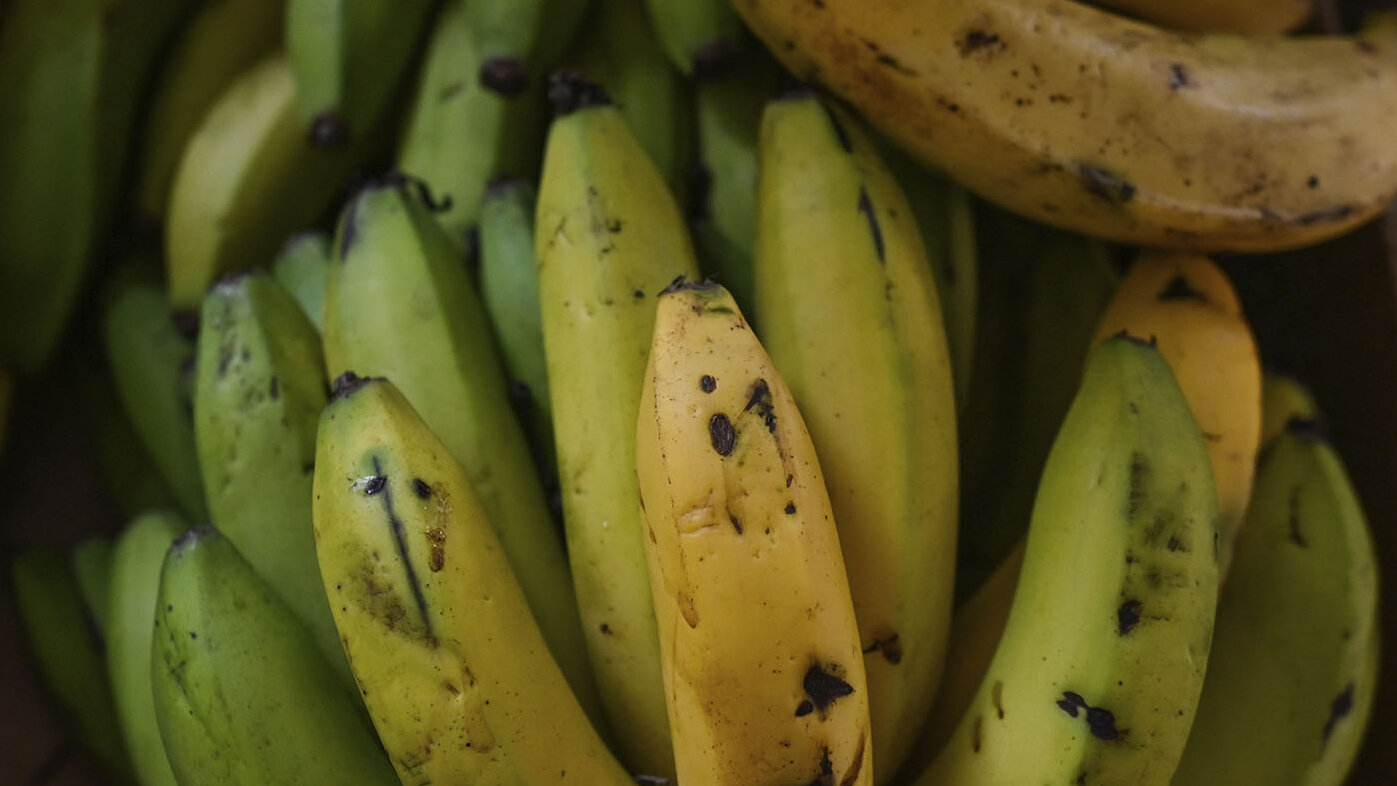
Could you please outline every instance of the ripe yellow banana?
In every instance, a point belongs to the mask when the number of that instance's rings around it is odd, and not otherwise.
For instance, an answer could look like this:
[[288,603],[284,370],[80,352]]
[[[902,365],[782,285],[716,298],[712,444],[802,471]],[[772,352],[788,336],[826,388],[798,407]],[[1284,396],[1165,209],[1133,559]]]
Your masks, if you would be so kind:
[[1156,340],[1185,394],[1206,442],[1217,489],[1219,506],[1218,555],[1221,575],[1226,576],[1233,541],[1243,521],[1251,489],[1261,430],[1261,369],[1257,347],[1235,291],[1224,273],[1206,256],[1148,250],[1139,256],[1125,275],[1102,316],[1093,342],[1104,341],[1122,330]]
[[1096,4],[1167,27],[1181,30],[1231,32],[1246,34],[1260,34],[1281,33],[1294,30],[1309,20],[1314,10],[1314,0],[1096,0]]
[[862,652],[836,529],[814,447],[788,388],[728,293],[717,284],[676,282],[661,295],[637,422],[636,469],[647,520],[646,543],[679,783],[709,786],[785,786],[789,784],[872,785],[874,767]]
[[736,7],[767,46],[798,78],[818,82],[852,103],[868,120],[923,161],[945,171],[981,196],[1039,221],[1131,243],[1211,250],[1260,251],[1299,246],[1337,235],[1376,215],[1397,192],[1397,145],[1384,119],[1397,114],[1397,25],[1389,19],[1353,37],[1265,38],[1170,32],[1068,0],[885,0],[734,0]]
[[945,329],[934,281],[917,224],[906,198],[856,119],[804,89],[767,104],[761,123],[755,254],[756,304],[763,344],[787,382],[809,430],[829,492],[857,620],[867,682],[873,759],[879,764],[879,783],[887,782],[905,758],[932,703],[940,674],[952,609],[957,535],[958,471],[954,394]]

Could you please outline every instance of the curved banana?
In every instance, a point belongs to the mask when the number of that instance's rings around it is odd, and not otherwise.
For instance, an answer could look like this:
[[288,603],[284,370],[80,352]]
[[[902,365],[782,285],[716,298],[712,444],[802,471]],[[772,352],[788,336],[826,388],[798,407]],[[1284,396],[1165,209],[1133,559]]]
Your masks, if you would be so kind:
[[657,294],[678,275],[696,276],[697,265],[680,210],[658,171],[620,113],[595,84],[558,75],[551,85],[563,102],[550,130],[535,224],[541,312],[569,558],[593,668],[623,760],[637,772],[673,778],[674,764],[661,670],[660,647],[643,543],[644,517],[635,473],[636,417],[653,330]]
[[522,428],[510,405],[504,373],[484,309],[453,244],[431,214],[429,197],[419,182],[393,177],[366,186],[343,208],[327,284],[323,341],[329,378],[349,372],[390,378],[462,465],[497,532],[550,649],[590,717],[600,718],[599,698],[591,674],[567,560]]
[[398,780],[365,719],[326,664],[316,643],[295,615],[219,530],[204,524],[187,532],[168,549],[160,572],[153,633],[152,693],[161,734],[172,768],[182,786],[262,786],[269,783],[338,786],[397,786]]
[[1184,748],[1203,682],[1216,608],[1218,573],[1213,547],[1218,505],[1203,438],[1169,365],[1155,347],[1125,335],[1099,344],[1089,355],[1081,386],[1058,435],[1043,472],[1013,603],[995,654],[966,714],[932,765],[916,782],[917,786],[1041,783],[1131,784],[1145,786],[1168,784]]
[[1182,0],[1095,0],[1096,4],[1172,29],[1208,32],[1231,32],[1243,34],[1274,34],[1292,31],[1304,25],[1314,13],[1314,0]]
[[1259,352],[1236,294],[1223,271],[1206,256],[1147,250],[1139,255],[1118,286],[1099,323],[1093,342],[1103,341],[1124,329],[1134,335],[1155,338],[1184,392],[1205,439],[1218,493],[1219,515],[1217,551],[1221,575],[1226,578],[1233,542],[1244,520],[1251,489],[1260,437],[1262,397]]
[[114,544],[106,536],[92,535],[84,539],[73,549],[71,561],[74,575],[87,617],[94,633],[102,643],[104,649],[110,602],[110,593]]
[[322,417],[317,443],[315,482],[315,530],[321,573],[347,652],[373,720],[403,783],[620,786],[633,783],[589,722],[547,646],[480,498],[460,465],[391,382],[345,375],[337,379],[335,392]]
[[1379,662],[1377,558],[1365,515],[1339,456],[1314,430],[1314,422],[1295,418],[1261,455],[1247,525],[1238,538],[1227,583],[1218,602],[1217,628],[1202,697],[1183,759],[1172,783],[1176,786],[1227,784],[1233,786],[1340,786],[1353,763],[1372,709]]
[[1397,25],[1390,18],[1354,37],[1250,38],[1233,35],[1168,32],[1069,0],[888,0],[871,6],[859,0],[733,0],[739,11],[771,51],[799,78],[820,83],[850,102],[873,124],[918,158],[947,173],[982,197],[1029,217],[1075,231],[1132,243],[1208,250],[1265,251],[1301,246],[1338,235],[1376,215],[1397,193],[1397,148],[1382,119],[1397,114]]
[[523,93],[532,85],[542,84],[544,76],[565,50],[586,16],[590,0],[469,0],[464,3],[465,14],[472,39],[480,54],[478,73],[471,76],[481,84],[501,96],[512,97]]
[[782,786],[799,783],[868,786],[875,781],[862,648],[829,499],[814,448],[792,395],[730,295],[718,285],[677,282],[661,294],[637,422],[636,469],[647,521],[647,550],[679,784]]
[[762,342],[788,385],[808,428],[829,493],[858,626],[867,683],[872,753],[884,783],[901,767],[932,704],[942,667],[952,609],[958,517],[958,470],[954,393],[944,323],[920,231],[904,195],[857,120],[810,92],[800,91],[769,103],[762,117],[755,258],[756,292]]
[[321,330],[323,322],[324,298],[331,251],[331,240],[328,233],[318,230],[311,230],[294,235],[287,240],[271,264],[273,274],[284,289],[294,298],[317,332]]
[[647,0],[650,20],[670,60],[684,75],[702,80],[724,76],[733,70],[745,37],[741,19],[735,13],[730,0]]
[[1317,403],[1312,393],[1295,378],[1275,371],[1264,369],[1262,375],[1262,418],[1259,443],[1262,450],[1278,436],[1285,432],[1291,420],[1296,418],[1318,421],[1320,414]]

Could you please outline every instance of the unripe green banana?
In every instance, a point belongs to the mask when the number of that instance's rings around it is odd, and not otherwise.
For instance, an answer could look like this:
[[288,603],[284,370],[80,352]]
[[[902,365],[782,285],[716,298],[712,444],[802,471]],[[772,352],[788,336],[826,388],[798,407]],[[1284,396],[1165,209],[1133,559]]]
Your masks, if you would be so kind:
[[331,241],[327,233],[316,229],[297,234],[288,239],[272,263],[272,272],[283,288],[292,295],[317,332],[321,330],[323,322],[324,296],[328,272]]
[[397,783],[391,766],[352,698],[327,665],[314,639],[268,583],[263,581],[230,541],[212,526],[204,525],[188,531],[167,550],[159,576],[158,597],[154,607],[152,694],[162,739],[180,786],[262,786],[274,783],[334,786],[386,786]]
[[72,554],[73,571],[86,613],[89,618],[95,634],[102,643],[101,648],[105,649],[106,631],[110,609],[110,591],[114,545],[111,540],[103,536],[94,535],[86,538],[75,547]]
[[1260,436],[1260,444],[1262,449],[1286,430],[1291,419],[1316,420],[1320,417],[1318,406],[1311,392],[1295,378],[1263,368],[1262,381],[1262,420]]
[[633,783],[593,728],[549,650],[484,507],[462,467],[391,381],[342,375],[319,424],[314,492],[316,540],[322,575],[349,658],[376,727],[403,783],[620,786]]
[[552,652],[591,717],[599,717],[598,698],[589,669],[568,566],[523,429],[510,406],[504,374],[483,307],[453,244],[433,217],[425,188],[418,182],[392,177],[365,187],[345,206],[339,225],[327,285],[324,332],[325,361],[331,379],[347,372],[391,378],[462,465],[487,511]]
[[469,30],[480,57],[478,73],[471,75],[482,85],[501,96],[512,97],[521,94],[530,86],[542,83],[544,75],[563,54],[586,14],[590,0],[469,0],[463,4]]
[[744,43],[745,27],[728,0],[647,0],[651,19],[659,39],[674,65],[685,75],[702,79],[724,75],[733,68],[734,62]]
[[172,543],[186,531],[187,525],[178,515],[167,511],[149,511],[134,518],[116,539],[113,558],[108,619],[106,664],[112,688],[119,725],[140,786],[179,786],[170,766],[158,724],[152,683],[153,637],[161,571],[165,555]]
[[194,406],[194,430],[211,520],[295,615],[324,655],[329,669],[346,687],[354,684],[318,572],[312,523],[312,490],[317,424],[327,396],[320,336],[290,294],[268,273],[252,269],[220,279],[205,297],[201,317]]

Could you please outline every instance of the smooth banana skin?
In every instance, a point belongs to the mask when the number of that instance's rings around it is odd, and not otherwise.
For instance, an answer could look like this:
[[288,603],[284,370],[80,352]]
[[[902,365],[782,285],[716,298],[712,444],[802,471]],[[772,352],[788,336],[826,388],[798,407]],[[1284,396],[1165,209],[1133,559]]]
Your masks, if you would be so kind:
[[600,705],[588,661],[567,560],[521,425],[508,400],[507,384],[484,308],[452,243],[434,219],[421,184],[396,176],[364,187],[346,206],[339,223],[327,285],[323,342],[329,379],[350,371],[363,375],[391,378],[465,470],[502,543],[550,649],[590,717],[600,719]]
[[321,420],[316,456],[315,527],[322,576],[351,663],[380,736],[403,783],[541,784],[630,784],[634,782],[607,749],[553,659],[483,505],[463,469],[391,381],[343,375]]
[[86,603],[77,576],[67,554],[53,547],[33,546],[16,553],[9,561],[11,589],[26,642],[41,680],[79,740],[107,776],[123,783],[131,781],[131,766],[120,731],[106,669],[103,639]]
[[1262,418],[1259,443],[1262,450],[1277,437],[1284,432],[1292,419],[1319,420],[1321,416],[1316,400],[1310,390],[1294,377],[1269,369],[1262,369],[1262,401],[1261,412]]
[[1221,575],[1226,579],[1233,543],[1245,519],[1260,441],[1262,390],[1259,351],[1235,291],[1223,271],[1209,258],[1195,254],[1146,250],[1139,255],[1124,276],[1101,317],[1093,342],[1104,341],[1123,329],[1137,336],[1154,337],[1188,398],[1195,417],[1204,434],[1218,492],[1219,518],[1217,549]]
[[115,389],[135,432],[176,499],[180,510],[192,521],[208,517],[191,413],[193,402],[189,371],[194,365],[195,343],[178,328],[163,286],[137,279],[121,278],[112,282],[108,289],[103,318],[103,336]]
[[1123,336],[1101,343],[1090,353],[1081,385],[1044,468],[1013,603],[995,654],[968,710],[930,768],[915,781],[916,786],[1037,783],[1168,784],[1185,746],[1207,665],[1218,589],[1218,572],[1213,545],[1219,508],[1203,437],[1167,361],[1157,349],[1138,339]]
[[645,521],[636,476],[636,415],[655,323],[656,296],[678,276],[696,277],[698,267],[680,209],[658,170],[618,109],[594,83],[556,76],[552,88],[562,100],[550,131],[537,209],[536,240],[541,314],[569,558],[593,668],[622,759],[637,773],[674,778],[674,760],[660,660],[660,644],[643,541]]
[[732,71],[745,40],[743,25],[729,0],[646,0],[650,19],[659,40],[674,66],[686,76],[702,79],[721,77]]
[[755,260],[756,292],[762,342],[790,388],[809,430],[830,496],[864,657],[873,756],[886,783],[908,754],[936,693],[952,611],[959,499],[955,405],[949,351],[935,284],[917,223],[904,194],[856,119],[804,89],[769,103],[762,118]]
[[186,532],[187,524],[179,515],[168,511],[152,510],[141,514],[131,520],[116,540],[113,555],[107,634],[106,668],[110,681],[120,729],[138,781],[143,786],[177,786],[179,782],[171,768],[157,719],[153,687],[153,634],[164,558],[172,543]]
[[312,522],[312,491],[317,427],[327,396],[320,336],[294,299],[268,272],[251,269],[220,279],[203,299],[195,374],[194,427],[198,455],[211,521],[294,615],[326,659],[326,668],[349,687],[354,683],[319,575]]
[[139,218],[158,223],[165,215],[175,171],[187,143],[214,102],[233,81],[281,45],[285,0],[206,0],[185,25],[163,65],[144,119],[132,198]]
[[1142,245],[1257,252],[1302,246],[1341,234],[1379,213],[1397,192],[1397,148],[1380,119],[1397,112],[1397,25],[1387,19],[1352,37],[1262,37],[1170,32],[1068,0],[949,0],[937,3],[895,0],[871,7],[859,0],[734,0],[734,4],[760,39],[800,79],[820,83],[853,104],[866,119],[919,159],[945,172],[980,196],[1032,219],[1086,234]]
[[1219,601],[1217,629],[1202,698],[1184,756],[1173,782],[1177,786],[1200,784],[1337,786],[1344,783],[1361,743],[1372,708],[1378,678],[1379,646],[1377,559],[1367,521],[1340,457],[1315,429],[1315,421],[1296,419],[1270,443],[1260,458],[1247,525],[1239,536],[1229,577]]
[[317,332],[321,330],[323,323],[324,297],[329,266],[332,242],[327,232],[311,230],[294,235],[286,241],[272,263],[271,269],[278,282],[296,301]]
[[472,40],[480,55],[480,61],[474,78],[481,85],[502,97],[514,97],[543,82],[543,77],[562,56],[587,14],[591,0],[469,0],[464,3],[466,20]]
[[105,536],[94,535],[86,538],[74,547],[71,557],[72,567],[85,612],[95,634],[104,648],[110,603],[110,591],[114,543]]
[[873,784],[875,764],[862,650],[838,535],[815,448],[789,389],[726,290],[717,284],[677,281],[661,295],[637,422],[636,468],[648,526],[645,538],[679,783],[712,785]]
[[323,784],[327,786],[397,786],[397,779],[372,730],[338,680],[328,669],[313,637],[226,537],[210,524],[191,529],[169,548],[159,575],[158,599],[154,606],[152,685],[157,719],[171,765],[181,786],[261,786],[265,784]]
[[1314,12],[1314,0],[1184,0],[1180,2],[1161,0],[1095,0],[1098,5],[1172,29],[1206,32],[1232,32],[1242,34],[1275,34],[1295,31],[1309,21]]
[[470,248],[469,235],[478,222],[487,184],[496,177],[536,178],[547,123],[546,106],[542,80],[520,95],[508,100],[480,84],[475,77],[482,58],[481,50],[472,37],[466,10],[471,3],[454,0],[444,5],[434,23],[396,159],[397,169],[424,181],[441,209],[434,215],[463,252]]
[[392,3],[379,0],[287,0],[283,31],[286,57],[295,83],[294,99],[299,138],[315,148],[333,148],[366,143],[391,108],[402,82],[416,60],[422,35],[428,24],[435,4],[430,0],[401,0]]
[[217,99],[189,141],[180,160],[171,189],[165,236],[167,277],[171,300],[176,308],[196,310],[208,288],[220,275],[247,267],[268,265],[286,238],[309,225],[334,202],[361,156],[356,146],[322,151],[311,146],[299,129],[296,111],[297,86],[284,56],[272,54],[238,77]]

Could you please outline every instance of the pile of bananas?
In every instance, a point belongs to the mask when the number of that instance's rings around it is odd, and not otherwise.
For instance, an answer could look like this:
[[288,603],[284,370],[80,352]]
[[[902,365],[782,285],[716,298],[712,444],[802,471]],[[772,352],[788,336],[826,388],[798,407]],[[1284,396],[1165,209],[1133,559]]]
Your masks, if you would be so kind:
[[10,0],[0,29],[0,365],[0,413],[39,378],[73,386],[125,528],[69,549],[32,542],[11,557],[8,575],[36,663],[82,746],[116,783],[166,784],[679,784],[689,786],[1341,784],[1359,752],[1378,680],[1377,563],[1365,515],[1306,387],[1265,367],[1233,284],[1209,254],[1286,250],[1332,238],[1374,217],[1397,195],[1397,17],[1376,17],[1354,35],[1288,35],[1311,16],[1306,2],[1101,0],[1111,11],[1066,0],[399,0]]

